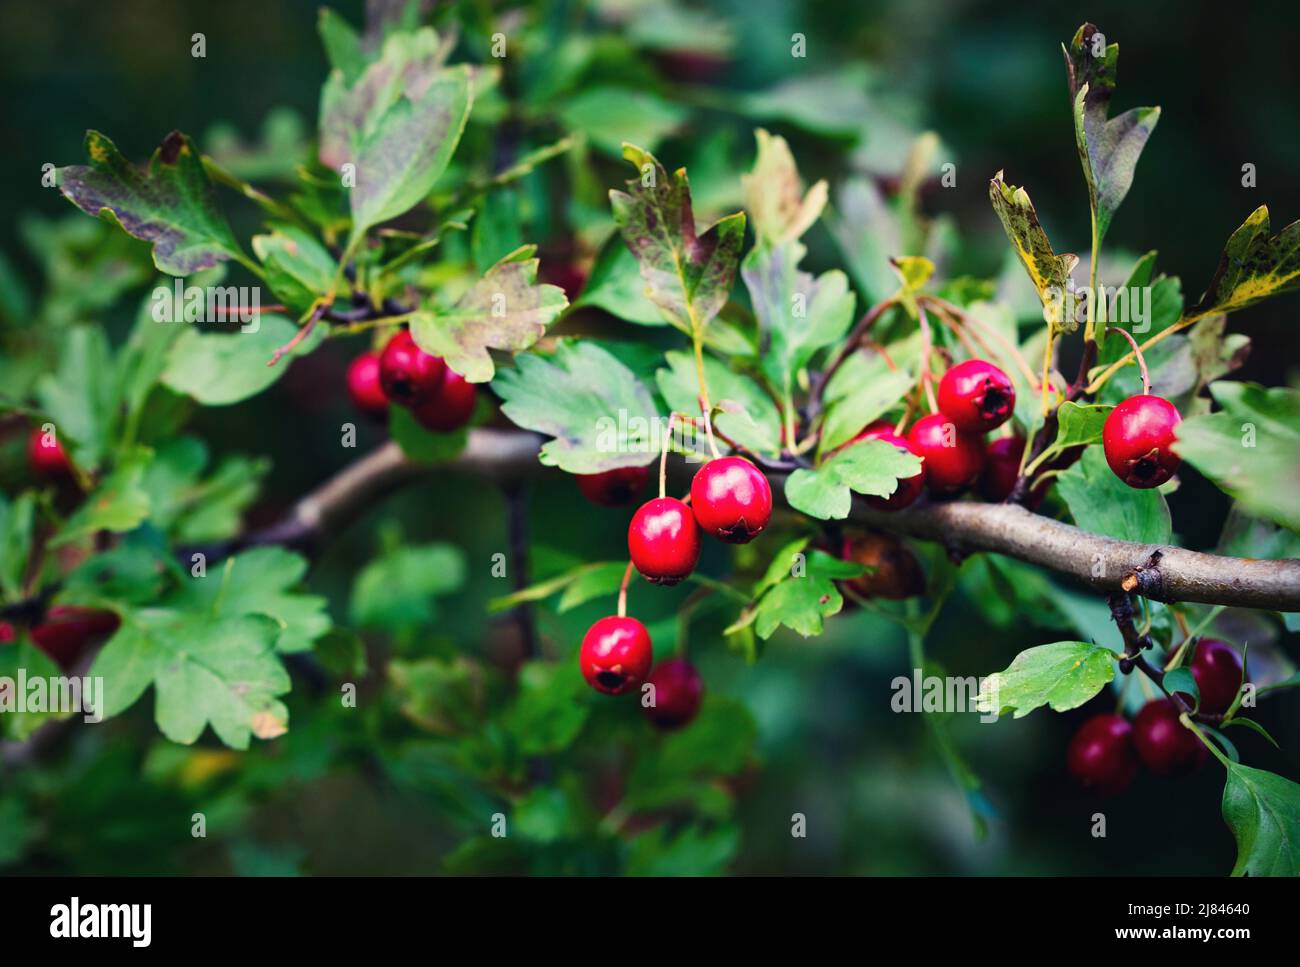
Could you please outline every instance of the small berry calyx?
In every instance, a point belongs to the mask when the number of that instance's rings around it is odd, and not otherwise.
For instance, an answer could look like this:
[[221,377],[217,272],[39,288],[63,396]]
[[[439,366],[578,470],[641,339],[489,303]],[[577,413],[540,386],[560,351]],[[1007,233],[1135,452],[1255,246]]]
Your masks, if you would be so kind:
[[591,502],[600,506],[612,507],[623,506],[629,503],[643,491],[649,476],[649,468],[645,466],[622,467],[594,474],[577,475],[577,484],[580,491]]
[[748,543],[766,528],[771,516],[772,492],[766,476],[752,463],[743,457],[729,456],[712,459],[695,474],[691,487],[691,503],[694,516],[701,529],[726,543],[737,544]]
[[1171,449],[1175,439],[1175,429],[1181,421],[1181,414],[1169,401],[1155,395],[1144,394],[1131,397],[1118,405],[1107,417],[1103,427],[1103,448],[1108,464],[1117,477],[1134,489],[1149,489],[1159,486],[1169,480],[1179,468],[1182,459]]
[[628,542],[630,557],[637,571],[652,583],[668,586],[677,584],[692,572],[698,560],[700,549],[699,530],[691,510],[686,504],[676,498],[660,497],[646,502],[636,511],[629,525]]
[[[864,497],[868,505],[880,510],[890,512],[900,511],[914,503],[922,492],[925,482],[925,469],[923,464],[921,471],[912,477],[899,479],[894,493],[885,498],[870,496]],[[873,439],[889,443],[901,450],[921,457],[906,439],[895,433],[891,425],[884,421],[878,421],[869,425],[857,434],[846,446]]]
[[579,653],[580,670],[590,686],[603,693],[613,695],[623,694],[640,685],[650,671],[653,659],[653,650],[650,636],[644,625],[636,619],[624,616],[607,616],[594,622],[584,636]]
[[988,431],[1004,424],[1012,416],[1016,398],[1014,386],[1005,372],[993,364],[981,359],[970,359],[951,367],[941,378],[938,389],[938,404],[940,411],[962,431],[972,433]]
[[41,426],[33,428],[28,440],[27,452],[29,467],[35,475],[53,480],[66,477],[71,474],[71,463],[66,452],[54,433],[47,433]]
[[692,663],[683,658],[672,658],[656,664],[646,680],[646,684],[653,686],[654,704],[647,704],[644,696],[642,708],[647,719],[658,728],[665,730],[680,728],[690,723],[698,713],[703,697],[703,680]]
[[1156,699],[1146,704],[1135,717],[1133,739],[1140,760],[1154,774],[1167,777],[1190,772],[1203,763],[1208,756],[1206,749],[1194,733],[1180,722],[1180,709],[1173,699]]
[[388,417],[389,401],[383,389],[380,379],[380,355],[373,351],[368,351],[354,358],[348,368],[346,378],[347,389],[352,403],[368,418],[378,421]]
[[931,492],[937,495],[949,495],[957,493],[975,483],[984,468],[985,453],[983,440],[977,435],[960,431],[944,412],[924,416],[914,424],[907,437],[912,451],[923,458],[926,481]]
[[415,419],[427,429],[437,432],[452,432],[464,426],[473,415],[477,397],[476,386],[450,368],[444,368],[441,382],[430,397],[411,406]]
[[[1200,694],[1199,712],[1210,714],[1224,714],[1235,700],[1242,684],[1243,662],[1237,651],[1225,641],[1203,637],[1198,643],[1190,664],[1190,669]],[[1191,705],[1191,695],[1181,694],[1184,699]]]
[[1116,795],[1129,786],[1138,771],[1138,763],[1133,743],[1133,726],[1121,715],[1103,714],[1088,719],[1074,734],[1067,751],[1067,766],[1071,775],[1080,785],[1106,796]]
[[380,355],[380,380],[382,388],[389,400],[404,406],[413,407],[434,397],[440,388],[445,368],[443,360],[420,349],[407,329],[402,329],[391,337]]

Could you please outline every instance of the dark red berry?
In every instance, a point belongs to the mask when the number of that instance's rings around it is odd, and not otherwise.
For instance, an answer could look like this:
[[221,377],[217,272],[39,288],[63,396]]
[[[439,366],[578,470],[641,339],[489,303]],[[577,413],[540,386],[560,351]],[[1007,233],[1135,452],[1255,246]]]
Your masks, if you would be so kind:
[[674,729],[686,725],[695,718],[701,704],[703,693],[703,681],[697,670],[688,660],[673,657],[656,665],[646,680],[647,684],[654,685],[653,704],[645,704],[649,700],[643,697],[642,711],[652,723],[662,729]]
[[1134,721],[1134,745],[1143,764],[1154,773],[1161,776],[1170,776],[1192,771],[1208,757],[1207,750],[1193,732],[1182,725],[1179,719],[1179,708],[1172,699],[1157,699],[1146,704],[1139,712]]
[[375,420],[387,418],[389,403],[380,381],[380,358],[378,353],[371,351],[357,356],[350,364],[347,373],[347,388],[353,404],[366,416]]
[[30,468],[35,475],[50,479],[56,479],[68,476],[71,472],[71,464],[66,452],[57,437],[57,431],[48,433],[40,426],[33,429],[29,437],[27,453]]
[[841,582],[842,587],[865,599],[878,598],[901,600],[923,593],[925,589],[925,576],[914,555],[900,539],[892,534],[876,532],[847,535],[842,541],[840,557],[844,560],[863,565],[868,569],[863,575]]
[[770,486],[764,474],[747,459],[735,455],[710,460],[695,474],[691,487],[691,505],[696,521],[704,531],[727,543],[739,544],[748,543],[766,527],[771,517],[772,497]]
[[64,668],[70,668],[90,644],[115,632],[121,621],[115,612],[83,607],[56,605],[48,610],[43,621],[31,628],[31,636],[36,645]]
[[[868,505],[880,510],[892,512],[901,510],[911,505],[920,495],[925,483],[925,470],[923,465],[919,473],[911,477],[899,480],[895,492],[886,498],[867,496],[865,499]],[[857,434],[846,446],[872,439],[881,440],[907,452],[920,456],[906,439],[896,434],[889,422],[879,421],[869,425]]]
[[944,413],[936,413],[922,418],[915,423],[907,438],[913,452],[923,458],[926,481],[932,493],[941,495],[954,494],[975,483],[983,469],[985,459],[984,442],[980,436],[960,431]]
[[0,644],[8,644],[13,642],[16,637],[13,626],[10,622],[4,621],[0,623]]
[[599,473],[577,476],[577,485],[584,496],[597,505],[613,507],[627,505],[642,492],[649,477],[649,468],[645,466],[635,466],[617,468]]
[[1145,489],[1156,487],[1168,481],[1179,468],[1181,461],[1172,448],[1175,438],[1175,427],[1182,421],[1178,410],[1168,400],[1152,395],[1136,395],[1122,402],[1108,415],[1103,428],[1103,446],[1108,465],[1117,476],[1132,488]]
[[980,490],[985,499],[991,502],[1003,502],[1010,495],[1019,476],[1019,468],[1025,445],[1025,440],[1017,435],[990,440],[986,447],[985,466],[980,478]]
[[1136,776],[1138,764],[1133,743],[1133,728],[1127,720],[1118,715],[1103,714],[1092,717],[1079,728],[1070,742],[1067,753],[1067,763],[1070,774],[1078,783],[1103,795],[1114,795],[1124,790]]
[[[1238,652],[1227,643],[1218,639],[1203,638],[1198,643],[1190,664],[1193,677],[1197,684],[1200,695],[1199,711],[1209,714],[1221,714],[1227,711],[1236,698],[1242,684],[1243,662]],[[1185,699],[1191,704],[1189,695],[1183,695]]]
[[985,360],[970,359],[951,367],[941,378],[938,389],[938,407],[960,430],[970,433],[984,432],[1002,425],[1012,416],[1016,397],[1014,386],[1004,371]]
[[412,406],[412,413],[423,426],[435,432],[451,432],[465,425],[473,415],[476,403],[476,387],[450,368],[446,368],[441,383],[432,396]]
[[579,655],[580,669],[586,681],[596,690],[613,695],[622,694],[640,685],[650,670],[653,659],[652,643],[647,628],[639,621],[631,617],[609,616],[597,620],[586,633],[582,642]]
[[631,560],[640,574],[653,583],[665,585],[677,584],[691,573],[699,557],[700,543],[699,531],[690,508],[681,501],[670,497],[660,497],[643,504],[635,513],[629,526],[628,541]]
[[408,330],[403,329],[391,337],[380,356],[380,379],[382,387],[389,400],[404,406],[414,406],[433,397],[440,387],[445,367],[442,359],[425,352],[419,348]]

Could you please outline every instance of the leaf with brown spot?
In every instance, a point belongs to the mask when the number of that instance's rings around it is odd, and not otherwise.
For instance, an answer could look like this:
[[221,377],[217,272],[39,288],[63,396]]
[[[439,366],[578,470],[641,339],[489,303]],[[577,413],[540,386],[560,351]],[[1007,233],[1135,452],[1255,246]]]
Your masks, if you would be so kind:
[[1293,222],[1275,236],[1270,236],[1270,218],[1267,206],[1259,206],[1228,239],[1216,270],[1204,295],[1191,311],[1199,315],[1215,312],[1229,312],[1251,305],[1268,297],[1300,288],[1300,221]]
[[1042,226],[1027,192],[1023,188],[1005,184],[1001,170],[990,182],[990,199],[997,214],[1044,307],[1051,307],[1050,322],[1058,332],[1074,332],[1078,327],[1074,310],[1075,300],[1068,286],[1071,273],[1079,260],[1074,254],[1056,255]]

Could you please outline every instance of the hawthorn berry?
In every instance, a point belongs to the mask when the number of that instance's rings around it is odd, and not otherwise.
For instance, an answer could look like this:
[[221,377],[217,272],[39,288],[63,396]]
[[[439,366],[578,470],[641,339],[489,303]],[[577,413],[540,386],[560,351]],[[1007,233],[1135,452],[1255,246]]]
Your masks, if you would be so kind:
[[433,397],[439,391],[445,368],[443,360],[420,349],[407,329],[402,329],[391,337],[380,355],[380,381],[384,392],[390,400],[404,406],[412,407]]
[[1108,416],[1103,427],[1103,447],[1108,464],[1117,477],[1136,490],[1154,488],[1168,481],[1179,468],[1181,460],[1172,448],[1175,438],[1175,428],[1181,421],[1181,416],[1172,403],[1158,396],[1144,394],[1131,397],[1118,405]]
[[8,644],[14,642],[16,637],[13,626],[10,622],[4,621],[0,621],[0,644]]
[[867,566],[868,570],[860,576],[842,581],[840,585],[863,599],[878,598],[901,600],[923,593],[925,589],[925,576],[914,555],[897,536],[881,532],[866,532],[845,537],[842,541],[840,559]]
[[[868,496],[864,499],[869,505],[877,509],[890,512],[899,511],[911,505],[920,495],[925,483],[925,469],[923,464],[921,471],[912,477],[900,479],[894,492],[887,498]],[[920,456],[906,439],[896,434],[890,424],[884,421],[879,421],[869,425],[857,434],[846,446],[868,440],[877,439],[893,445],[899,449]]]
[[1004,424],[1013,414],[1016,396],[1014,386],[1005,371],[982,359],[970,359],[953,366],[941,378],[938,388],[938,404],[940,411],[962,431],[973,433],[988,431]]
[[621,467],[595,474],[577,475],[577,484],[582,494],[589,500],[597,505],[612,507],[625,505],[637,496],[644,488],[649,476],[649,468],[645,466]]
[[346,379],[348,392],[353,404],[367,417],[376,420],[383,420],[388,414],[389,401],[380,381],[380,356],[376,352],[368,351],[356,357],[348,367]]
[[1073,778],[1081,785],[1104,795],[1115,795],[1127,788],[1137,774],[1138,764],[1133,743],[1133,728],[1127,720],[1120,715],[1102,714],[1088,719],[1074,734],[1067,751],[1067,767]]
[[735,455],[710,460],[694,476],[691,487],[691,506],[696,521],[703,530],[726,543],[739,544],[748,543],[766,527],[771,517],[772,493],[766,476],[749,460]]
[[120,623],[118,615],[114,612],[84,607],[57,605],[50,608],[41,622],[32,627],[30,634],[36,645],[64,668],[70,668],[90,644],[116,631]]
[[1134,721],[1133,741],[1139,757],[1143,764],[1154,773],[1161,776],[1170,776],[1192,771],[1207,758],[1208,753],[1194,733],[1183,726],[1179,719],[1180,709],[1173,699],[1156,699],[1146,704],[1139,712]]
[[669,497],[659,497],[646,502],[636,511],[629,525],[628,542],[631,560],[639,573],[653,583],[669,586],[677,584],[692,572],[699,557],[700,547],[699,529],[690,508],[682,501]]
[[[1190,665],[1190,669],[1200,694],[1199,711],[1210,714],[1220,714],[1226,712],[1236,698],[1242,684],[1243,662],[1238,652],[1227,643],[1217,639],[1203,638],[1198,643]],[[1183,695],[1190,702],[1191,696]]]
[[1019,468],[1025,445],[1024,438],[1012,435],[988,441],[985,452],[985,466],[979,481],[981,494],[990,502],[1003,502],[1010,495],[1019,476]]
[[71,473],[71,464],[66,452],[54,433],[47,434],[41,426],[32,430],[28,440],[27,454],[29,466],[34,474],[50,479],[66,477]]
[[430,397],[413,405],[412,412],[415,417],[425,428],[438,432],[450,432],[458,429],[467,423],[472,416],[475,408],[477,395],[476,387],[450,368],[446,368],[440,384]]
[[943,495],[954,494],[973,484],[978,478],[984,467],[985,453],[983,440],[977,435],[960,431],[944,412],[924,416],[914,424],[907,437],[911,450],[923,459],[926,481],[932,493]]
[[658,728],[668,730],[682,727],[694,719],[701,704],[703,693],[703,681],[695,667],[687,659],[673,658],[661,662],[653,668],[646,682],[654,687],[654,705],[642,705],[645,716]]
[[584,635],[579,654],[580,669],[587,683],[600,692],[613,695],[622,694],[640,685],[650,671],[653,658],[652,644],[648,631],[640,621],[626,616],[607,616],[596,621]]

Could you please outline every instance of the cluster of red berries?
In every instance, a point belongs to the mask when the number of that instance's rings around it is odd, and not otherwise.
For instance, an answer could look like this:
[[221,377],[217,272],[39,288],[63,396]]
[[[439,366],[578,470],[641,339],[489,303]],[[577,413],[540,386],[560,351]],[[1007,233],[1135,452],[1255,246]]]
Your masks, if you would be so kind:
[[424,427],[437,432],[450,432],[463,426],[472,416],[476,401],[476,387],[446,365],[442,359],[419,349],[408,329],[402,329],[390,338],[381,353],[367,352],[355,358],[348,368],[347,385],[353,403],[368,417],[378,420],[386,418],[390,402],[406,407]]
[[[1122,792],[1135,778],[1140,764],[1159,777],[1191,773],[1209,758],[1207,750],[1195,734],[1180,723],[1180,706],[1170,697],[1149,701],[1130,722],[1119,714],[1101,714],[1087,720],[1074,735],[1067,752],[1068,769],[1077,782],[1106,796]],[[1235,648],[1217,639],[1200,639],[1190,666],[1200,694],[1199,713],[1214,714],[1225,713],[1235,700],[1242,683],[1243,663]],[[1179,696],[1191,705],[1191,696],[1179,692]]]

